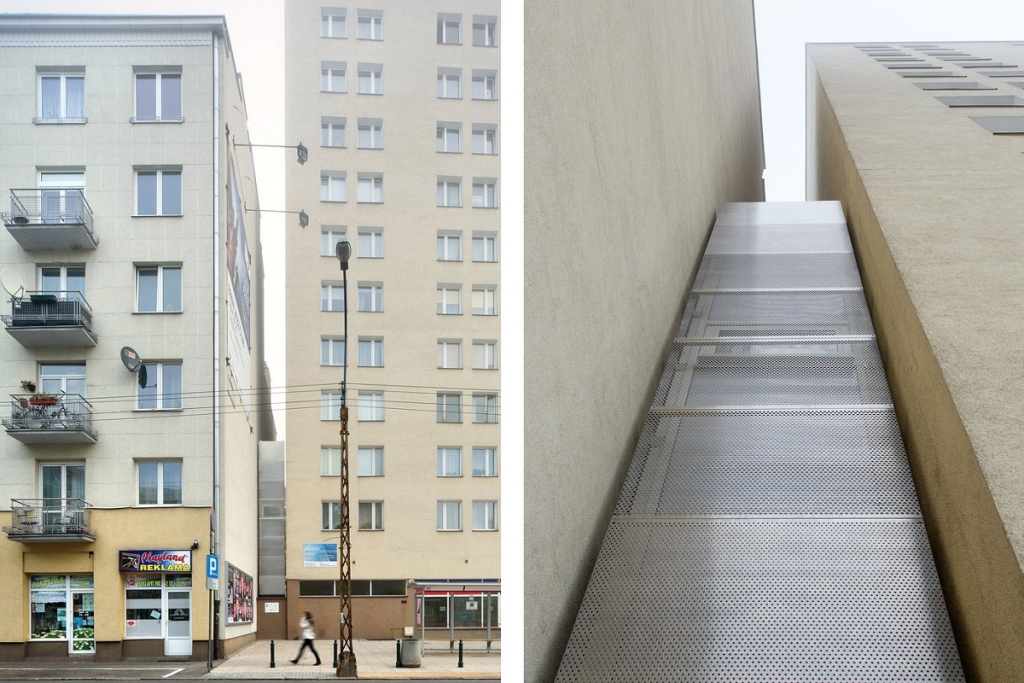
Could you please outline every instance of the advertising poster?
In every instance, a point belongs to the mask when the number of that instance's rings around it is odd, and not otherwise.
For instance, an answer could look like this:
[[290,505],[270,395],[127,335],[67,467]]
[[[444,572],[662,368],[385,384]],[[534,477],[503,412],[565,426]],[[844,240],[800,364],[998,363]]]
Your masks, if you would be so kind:
[[308,543],[303,545],[303,567],[338,567],[338,552],[336,544],[318,543]]
[[227,562],[227,624],[252,623],[254,614],[254,583],[252,577]]

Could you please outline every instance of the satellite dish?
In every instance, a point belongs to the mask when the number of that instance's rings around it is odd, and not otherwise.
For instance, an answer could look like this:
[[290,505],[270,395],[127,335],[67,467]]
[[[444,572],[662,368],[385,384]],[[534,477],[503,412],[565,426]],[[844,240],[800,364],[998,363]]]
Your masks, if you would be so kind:
[[12,299],[21,299],[24,294],[25,290],[23,279],[15,271],[10,268],[5,268],[0,271],[0,283],[6,292],[10,295]]
[[139,386],[146,389],[148,376],[146,367],[143,363],[140,355],[130,347],[126,346],[121,349],[120,355],[122,362],[130,372],[139,374]]

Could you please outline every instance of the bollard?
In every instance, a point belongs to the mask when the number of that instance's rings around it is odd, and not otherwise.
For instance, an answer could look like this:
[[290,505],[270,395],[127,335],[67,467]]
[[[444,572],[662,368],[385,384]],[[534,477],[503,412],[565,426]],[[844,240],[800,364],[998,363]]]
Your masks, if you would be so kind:
[[336,638],[333,642],[333,662],[332,666],[337,669],[339,664],[338,657],[338,641]]
[[458,668],[464,668],[463,657],[463,642],[460,638],[459,645],[459,651]]
[[272,669],[276,667],[275,660],[275,641],[271,638],[270,645],[270,668]]
[[396,665],[397,669],[402,667],[401,656],[401,640],[396,638]]

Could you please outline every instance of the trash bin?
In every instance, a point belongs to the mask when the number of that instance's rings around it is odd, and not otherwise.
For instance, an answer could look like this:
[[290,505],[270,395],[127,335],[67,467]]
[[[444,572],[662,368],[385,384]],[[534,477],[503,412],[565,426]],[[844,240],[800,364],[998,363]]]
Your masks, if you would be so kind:
[[421,651],[421,641],[415,638],[406,637],[401,640],[401,660],[403,668],[409,667],[411,668],[420,667],[422,658]]

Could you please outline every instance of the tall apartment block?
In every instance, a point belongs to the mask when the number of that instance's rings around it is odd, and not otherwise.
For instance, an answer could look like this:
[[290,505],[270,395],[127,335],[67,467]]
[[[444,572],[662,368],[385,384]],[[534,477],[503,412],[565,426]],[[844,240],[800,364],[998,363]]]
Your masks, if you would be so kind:
[[[255,175],[247,143],[245,102],[224,18],[208,16],[3,15],[0,19],[0,79],[4,84],[4,104],[0,111],[0,184],[3,189],[0,265],[5,294],[0,337],[0,385],[7,392],[0,436],[0,574],[0,660],[89,654],[100,661],[177,656],[205,659],[212,634],[223,656],[255,638],[254,581],[257,571],[256,440],[274,438],[272,422],[263,411],[262,263]],[[220,577],[208,593],[204,554],[220,556]]]
[[[496,639],[500,624],[499,479],[503,456],[499,449],[500,263],[499,3],[495,0],[367,1],[349,6],[301,0],[286,5],[286,140],[310,146],[308,163],[287,168],[287,207],[309,213],[309,227],[289,230],[286,238],[288,385],[286,568],[287,633],[294,637],[300,611],[310,610],[320,622],[337,624],[341,381],[346,360],[350,432],[353,624],[355,637],[392,637],[395,628],[414,626],[428,638]],[[353,246],[346,299],[335,244],[347,239]],[[347,340],[343,320],[346,301],[349,307]]]
[[1024,680],[1024,514],[1024,467],[1020,455],[1024,428],[1019,387],[1024,385],[1020,312],[1024,304],[1024,245],[1020,236],[1024,202],[1019,183],[1024,173],[1024,42],[814,44],[807,47],[807,199],[840,199],[844,207],[897,412],[967,680]]

